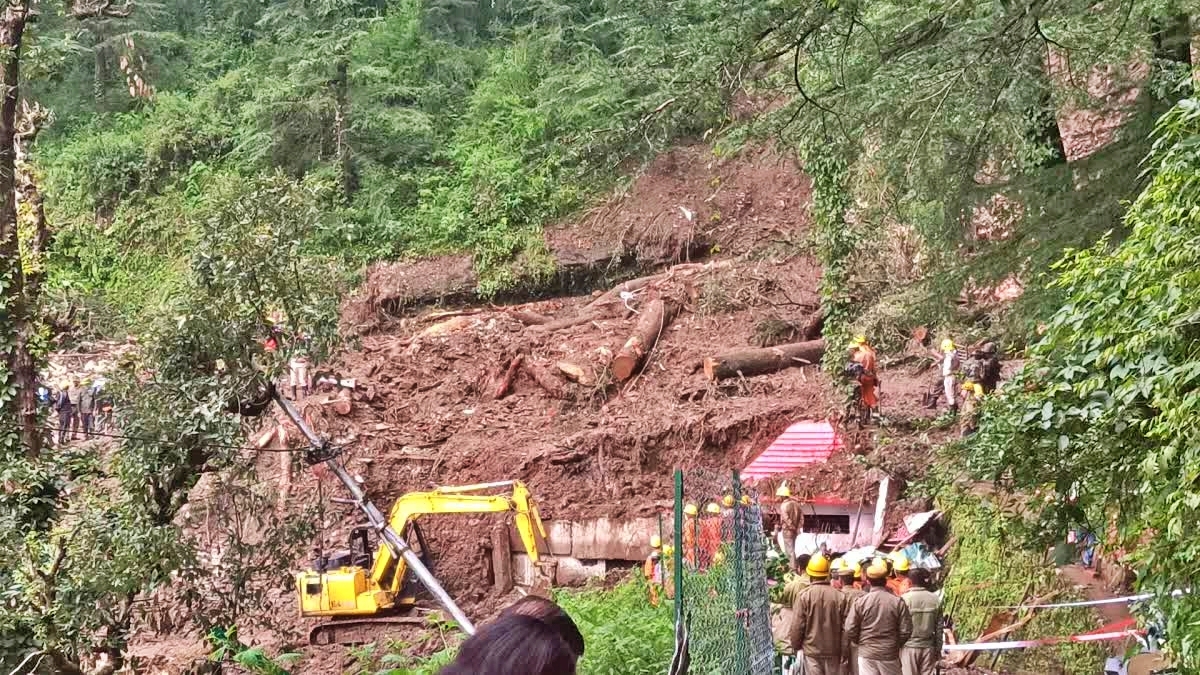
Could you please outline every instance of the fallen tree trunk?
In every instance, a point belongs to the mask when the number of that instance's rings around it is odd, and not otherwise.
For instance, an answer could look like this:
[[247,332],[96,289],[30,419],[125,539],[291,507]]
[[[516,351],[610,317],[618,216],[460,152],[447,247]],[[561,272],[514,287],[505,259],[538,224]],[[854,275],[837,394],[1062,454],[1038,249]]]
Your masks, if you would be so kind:
[[510,310],[508,313],[511,317],[523,324],[528,325],[543,325],[551,322],[550,318],[540,314],[523,310]]
[[523,368],[525,371],[551,398],[560,399],[565,399],[568,397],[565,389],[559,379],[554,376],[544,368],[530,361],[524,361]]
[[730,268],[732,264],[730,260],[705,263],[687,263],[676,265],[665,272],[649,276],[633,279],[622,283],[602,294],[582,309],[578,315],[553,321],[532,327],[534,331],[552,332],[592,321],[611,317],[627,311],[626,302],[621,299],[621,293],[641,293],[669,281],[686,279],[712,271]]
[[824,354],[826,345],[824,340],[812,340],[804,342],[780,345],[768,348],[739,350],[705,358],[704,363],[705,376],[712,382],[735,377],[747,377],[776,372],[787,368],[818,363]]
[[662,333],[670,323],[678,309],[674,303],[657,298],[648,303],[643,310],[632,334],[612,360],[611,367],[614,378],[619,382],[625,382],[640,370],[647,355],[653,348]]

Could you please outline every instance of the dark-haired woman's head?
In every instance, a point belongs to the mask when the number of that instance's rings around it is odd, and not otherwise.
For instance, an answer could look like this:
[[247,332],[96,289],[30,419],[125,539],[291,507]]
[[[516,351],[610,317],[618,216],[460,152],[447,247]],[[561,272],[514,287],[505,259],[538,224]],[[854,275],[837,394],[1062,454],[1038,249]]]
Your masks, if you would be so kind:
[[578,627],[571,617],[561,607],[551,600],[539,596],[527,595],[511,605],[502,612],[501,616],[514,615],[523,615],[535,618],[555,629],[566,642],[578,659],[583,656],[585,649],[584,639]]
[[575,675],[577,656],[556,628],[532,616],[514,613],[502,615],[495,620],[481,627],[479,631],[463,643],[454,662],[440,670],[438,675]]

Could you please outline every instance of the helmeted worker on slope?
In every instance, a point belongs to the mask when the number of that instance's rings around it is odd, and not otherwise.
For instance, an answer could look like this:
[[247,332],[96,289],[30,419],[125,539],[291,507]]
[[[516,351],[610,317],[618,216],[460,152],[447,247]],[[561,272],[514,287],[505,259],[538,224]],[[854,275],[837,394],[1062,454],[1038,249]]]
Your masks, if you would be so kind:
[[797,536],[803,528],[803,516],[801,504],[797,501],[793,500],[791,491],[785,480],[778,488],[775,494],[782,500],[779,507],[780,517],[780,539],[779,543],[789,561],[789,567],[794,569],[796,561],[796,553],[795,549]]
[[941,373],[943,381],[943,388],[947,403],[952,413],[957,413],[958,409],[956,395],[955,376],[960,364],[959,355],[955,344],[952,339],[947,338],[941,342]]
[[887,567],[883,560],[875,559],[865,572],[871,589],[853,602],[847,616],[844,628],[850,644],[858,646],[858,666],[860,675],[902,675],[900,660],[900,649],[912,636],[912,619],[906,604],[886,589]]
[[879,381],[877,371],[877,358],[875,350],[869,344],[865,336],[859,335],[854,338],[850,345],[852,370],[858,384],[858,396],[863,407],[872,411],[877,411],[879,404],[878,389]]
[[910,612],[912,623],[912,633],[901,651],[902,675],[935,675],[942,648],[942,609],[941,602],[937,595],[928,590],[928,572],[923,569],[914,569],[910,574],[912,588],[901,597]]
[[806,675],[840,675],[842,662],[845,654],[844,623],[846,612],[846,597],[830,585],[830,562],[823,554],[817,553],[810,558],[805,571],[812,583],[798,595],[793,606],[793,618],[789,633],[789,644],[798,655],[802,654]]

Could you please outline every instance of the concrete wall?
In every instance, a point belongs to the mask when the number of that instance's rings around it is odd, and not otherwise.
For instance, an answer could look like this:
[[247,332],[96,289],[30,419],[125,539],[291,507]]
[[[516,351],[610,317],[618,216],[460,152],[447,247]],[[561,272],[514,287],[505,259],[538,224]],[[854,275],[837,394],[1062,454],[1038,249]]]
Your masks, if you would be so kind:
[[[598,518],[578,521],[557,520],[544,522],[548,535],[549,553],[557,557],[569,557],[581,560],[614,560],[634,562],[643,561],[649,553],[649,543],[652,536],[658,534],[658,518],[613,519]],[[522,545],[513,530],[512,535],[514,552],[523,551]]]

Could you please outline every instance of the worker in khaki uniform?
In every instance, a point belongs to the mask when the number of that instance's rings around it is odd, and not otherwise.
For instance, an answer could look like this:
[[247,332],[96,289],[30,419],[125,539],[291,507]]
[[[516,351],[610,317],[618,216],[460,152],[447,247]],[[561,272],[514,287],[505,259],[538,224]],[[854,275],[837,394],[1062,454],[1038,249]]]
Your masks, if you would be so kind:
[[912,620],[907,606],[901,599],[890,593],[886,587],[888,572],[884,561],[876,558],[865,572],[871,588],[865,594],[853,602],[845,621],[845,632],[850,645],[858,645],[858,666],[860,675],[902,675],[900,660],[900,648],[908,642],[912,632]]
[[803,526],[803,518],[802,507],[799,502],[792,500],[792,493],[785,480],[776,491],[776,496],[782,500],[779,508],[780,514],[781,545],[789,562],[789,567],[794,569],[796,565],[796,554],[795,549],[796,539]]
[[841,675],[841,666],[845,650],[844,639],[845,596],[830,585],[830,562],[823,554],[817,553],[810,558],[805,571],[812,583],[797,596],[793,609],[793,617],[789,635],[790,646],[798,655],[802,653],[805,675]]
[[[854,602],[866,593],[856,585],[856,580],[860,580],[862,569],[860,564],[842,559],[842,564],[837,571],[841,585],[841,591],[845,599],[845,607],[847,614]],[[848,665],[845,671],[846,675],[859,675],[858,662],[858,647],[854,644],[848,644]]]
[[903,675],[935,675],[942,648],[942,607],[939,597],[928,590],[928,572],[922,568],[910,571],[911,589],[902,596],[903,601],[910,611],[913,632],[901,650],[901,662]]

